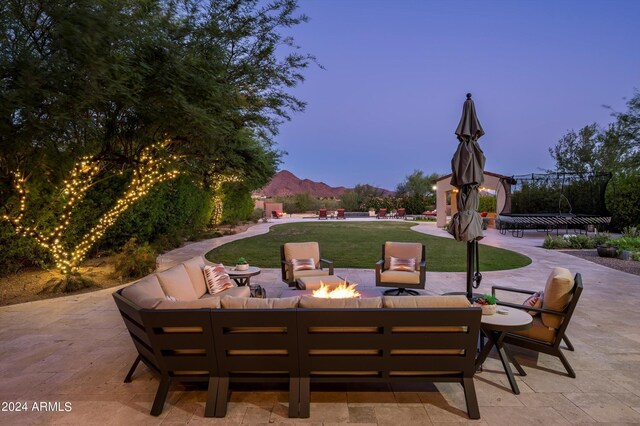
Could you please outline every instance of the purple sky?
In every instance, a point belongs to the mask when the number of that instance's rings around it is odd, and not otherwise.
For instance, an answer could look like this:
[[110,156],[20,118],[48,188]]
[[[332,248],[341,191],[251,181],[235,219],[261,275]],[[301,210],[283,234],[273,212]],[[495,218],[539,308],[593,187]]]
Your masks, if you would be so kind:
[[508,175],[530,173],[554,167],[548,151],[565,132],[595,122],[604,125],[612,120],[603,103],[624,111],[624,97],[630,97],[640,85],[640,1],[454,1],[300,0],[300,10],[312,19],[290,32],[304,51],[315,54],[325,70],[314,67],[305,73],[307,80],[293,92],[308,103],[307,110],[283,125],[276,142],[288,153],[281,167],[301,177],[324,182],[334,186],[366,183],[392,189],[416,168],[427,173],[450,173],[450,161],[457,144],[454,134],[467,92],[472,92],[478,115],[486,133],[479,141],[487,157],[486,170]]

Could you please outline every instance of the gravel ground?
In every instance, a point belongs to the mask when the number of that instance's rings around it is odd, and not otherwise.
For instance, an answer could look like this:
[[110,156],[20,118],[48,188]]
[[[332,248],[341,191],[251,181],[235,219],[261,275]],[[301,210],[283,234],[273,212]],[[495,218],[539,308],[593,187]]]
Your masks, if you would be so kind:
[[614,269],[637,275],[640,275],[640,262],[631,260],[627,261],[615,258],[607,258],[599,257],[596,250],[562,250],[564,252],[601,265]]

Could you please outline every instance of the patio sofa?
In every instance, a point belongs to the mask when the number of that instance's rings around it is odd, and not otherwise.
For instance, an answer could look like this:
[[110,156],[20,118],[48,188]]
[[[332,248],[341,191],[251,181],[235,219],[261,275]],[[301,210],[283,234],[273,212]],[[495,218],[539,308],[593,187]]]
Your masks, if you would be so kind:
[[158,416],[161,412],[172,381],[201,382],[208,386],[205,416],[225,417],[226,413],[229,382],[262,383],[266,381],[289,383],[289,417],[308,417],[310,413],[310,383],[315,382],[458,382],[462,384],[470,418],[480,418],[473,380],[475,370],[474,361],[480,325],[481,309],[470,307],[464,296],[381,297],[361,299],[318,299],[308,296],[271,299],[225,296],[170,303],[151,301],[154,297],[137,298],[144,307],[129,299],[130,295],[139,296],[130,286],[116,292],[113,296],[139,354],[124,382],[129,382],[140,360],[161,379],[150,414]]

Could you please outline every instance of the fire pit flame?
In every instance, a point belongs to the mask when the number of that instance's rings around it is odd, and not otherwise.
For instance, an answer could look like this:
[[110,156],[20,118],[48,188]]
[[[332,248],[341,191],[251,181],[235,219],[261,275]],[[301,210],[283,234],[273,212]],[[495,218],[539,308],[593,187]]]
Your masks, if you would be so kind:
[[322,298],[340,299],[345,298],[358,298],[362,295],[354,288],[359,284],[348,284],[345,282],[341,283],[336,287],[332,289],[328,286],[321,282],[321,285],[319,289],[313,291],[313,297]]

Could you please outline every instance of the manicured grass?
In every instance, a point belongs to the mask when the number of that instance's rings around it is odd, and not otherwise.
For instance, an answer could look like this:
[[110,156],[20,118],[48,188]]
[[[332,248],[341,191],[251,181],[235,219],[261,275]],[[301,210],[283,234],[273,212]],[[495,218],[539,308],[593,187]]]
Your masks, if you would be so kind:
[[[450,239],[426,235],[410,230],[414,223],[376,221],[372,222],[296,223],[273,226],[267,234],[236,241],[224,245],[209,252],[206,257],[212,261],[232,265],[242,256],[252,265],[267,268],[280,268],[280,246],[287,242],[319,241],[322,257],[333,261],[336,268],[362,268],[373,269],[381,254],[381,246],[385,241],[420,242],[426,244],[427,270],[439,272],[465,272],[466,244]],[[482,271],[514,269],[531,264],[531,259],[523,255],[507,250],[480,245],[480,263]]]

